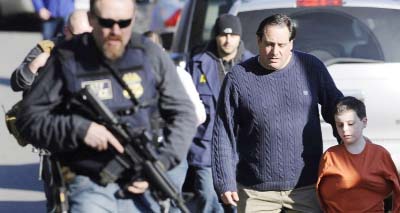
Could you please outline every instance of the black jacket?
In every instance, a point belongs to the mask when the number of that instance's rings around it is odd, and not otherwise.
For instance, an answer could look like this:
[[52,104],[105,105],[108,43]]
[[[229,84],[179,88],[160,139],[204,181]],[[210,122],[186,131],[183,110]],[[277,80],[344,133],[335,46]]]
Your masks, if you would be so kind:
[[[29,140],[34,146],[47,149],[56,155],[66,158],[73,155],[74,151],[87,148],[83,141],[91,121],[79,115],[61,110],[66,103],[68,96],[62,70],[66,68],[62,61],[62,52],[70,52],[70,54],[75,54],[76,49],[74,48],[79,46],[93,50],[95,54],[87,55],[85,57],[97,57],[101,55],[95,46],[94,41],[91,34],[84,34],[77,37],[72,40],[59,45],[56,53],[51,56],[47,64],[43,69],[42,73],[34,83],[24,99],[17,120],[17,126],[21,131],[23,137]],[[185,158],[192,138],[195,132],[196,119],[193,111],[193,107],[178,77],[175,66],[169,56],[156,45],[150,41],[142,40],[140,35],[134,34],[127,48],[133,48],[134,44],[141,43],[152,64],[155,74],[157,82],[157,88],[159,95],[159,100],[158,104],[161,116],[166,122],[165,146],[162,147],[161,151],[160,160],[168,169],[178,164],[181,160]],[[87,156],[78,156],[82,159],[86,159],[96,158],[96,154]],[[98,163],[103,166],[104,162],[99,159]],[[64,160],[67,165],[69,160]],[[94,165],[86,165],[90,167]]]

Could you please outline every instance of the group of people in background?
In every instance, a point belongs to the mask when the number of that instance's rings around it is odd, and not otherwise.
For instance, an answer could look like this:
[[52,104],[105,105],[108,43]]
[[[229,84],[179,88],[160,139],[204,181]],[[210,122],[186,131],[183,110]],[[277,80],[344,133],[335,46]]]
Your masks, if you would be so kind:
[[[151,30],[141,35],[132,32],[135,21],[136,4],[134,0],[90,0],[90,11],[74,10],[72,0],[32,0],[43,23],[43,41],[36,46],[12,74],[11,85],[14,91],[25,91],[16,123],[23,137],[36,147],[48,150],[52,153],[51,157],[73,173],[73,178],[68,181],[69,212],[159,212],[164,211],[149,192],[149,183],[145,180],[134,180],[126,189],[134,195],[128,199],[118,198],[115,193],[125,187],[115,183],[102,186],[97,183],[99,172],[113,153],[110,148],[123,154],[124,148],[119,140],[104,126],[74,112],[64,110],[70,97],[86,85],[90,85],[109,108],[116,112],[126,109],[129,104],[123,88],[107,70],[113,66],[139,101],[154,103],[149,107],[141,108],[133,115],[120,115],[132,126],[154,128],[150,119],[155,112],[163,122],[163,142],[159,149],[160,159],[177,188],[181,191],[188,173],[192,173],[194,198],[187,201],[189,209],[194,212],[383,212],[383,200],[392,194],[393,200],[392,212],[400,212],[400,177],[390,155],[386,150],[363,135],[367,122],[366,106],[354,97],[345,97],[337,87],[324,64],[315,56],[293,49],[296,35],[296,29],[291,18],[284,14],[277,14],[267,17],[260,22],[255,36],[258,48],[257,55],[247,51],[241,38],[243,34],[240,19],[232,14],[223,14],[215,21],[212,38],[203,51],[188,58],[186,68],[175,66],[162,46],[161,38]],[[323,152],[319,105],[323,119],[331,125],[338,144]],[[54,212],[56,207],[47,188],[48,212]],[[180,212],[171,202],[169,212]],[[61,31],[64,36],[55,36]]]

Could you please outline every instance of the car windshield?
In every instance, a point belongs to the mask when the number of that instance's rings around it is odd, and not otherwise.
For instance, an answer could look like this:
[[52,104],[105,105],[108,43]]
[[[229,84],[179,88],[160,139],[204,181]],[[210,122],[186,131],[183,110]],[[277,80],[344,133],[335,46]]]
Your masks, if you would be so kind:
[[258,53],[255,33],[259,23],[267,16],[277,13],[284,13],[290,16],[294,21],[297,30],[297,34],[294,43],[295,49],[310,53],[318,57],[326,63],[371,62],[381,61],[390,62],[400,62],[400,49],[392,43],[400,41],[400,25],[396,24],[400,17],[400,10],[375,8],[349,7],[326,7],[324,8],[298,8],[274,9],[240,12],[238,14],[242,22],[244,34],[242,38],[245,43],[246,47],[254,53]]

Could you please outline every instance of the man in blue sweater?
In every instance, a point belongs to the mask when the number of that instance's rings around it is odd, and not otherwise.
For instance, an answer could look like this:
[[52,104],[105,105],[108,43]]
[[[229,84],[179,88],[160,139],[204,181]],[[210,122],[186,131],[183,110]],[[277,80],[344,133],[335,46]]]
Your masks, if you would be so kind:
[[226,76],[219,96],[212,140],[212,170],[214,185],[219,195],[225,204],[238,205],[238,212],[280,212],[285,209],[300,212],[321,212],[315,192],[315,185],[317,178],[318,166],[323,149],[318,104],[320,104],[324,120],[334,126],[333,114],[335,103],[343,95],[336,87],[324,64],[314,56],[293,50],[293,42],[295,35],[295,29],[290,18],[282,14],[276,14],[265,19],[261,22],[256,33],[259,50],[259,55],[237,65]]
[[196,201],[196,212],[223,212],[222,206],[219,202],[212,183],[211,166],[211,144],[212,132],[214,121],[216,105],[221,84],[225,76],[235,64],[242,62],[253,56],[253,54],[246,50],[241,39],[242,30],[239,18],[230,14],[223,14],[216,20],[213,31],[215,37],[208,45],[204,51],[194,56],[188,64],[187,70],[192,76],[194,83],[206,110],[207,118],[203,124],[199,126],[188,154],[189,173],[194,173],[194,184],[197,197]]

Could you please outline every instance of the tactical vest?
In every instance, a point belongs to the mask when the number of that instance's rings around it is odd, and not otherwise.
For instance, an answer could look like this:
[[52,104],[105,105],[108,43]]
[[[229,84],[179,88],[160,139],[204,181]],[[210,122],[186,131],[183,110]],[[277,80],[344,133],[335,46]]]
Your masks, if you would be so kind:
[[95,91],[97,95],[107,106],[114,114],[119,115],[123,122],[127,122],[133,127],[141,127],[149,129],[150,125],[149,119],[155,108],[156,104],[155,100],[157,95],[155,76],[148,58],[142,48],[127,48],[123,57],[113,64],[117,71],[140,103],[147,103],[149,106],[140,109],[134,114],[124,113],[128,110],[132,109],[132,103],[128,94],[112,75],[110,70],[104,64],[94,61],[82,61],[76,58],[76,57],[66,61],[63,68],[65,78],[68,91],[73,94],[86,86],[90,86]]
[[[149,58],[146,54],[144,48],[140,46],[140,39],[138,44],[130,43],[126,49],[124,55],[119,59],[112,63],[112,65],[126,83],[139,102],[140,103],[150,103],[148,107],[141,108],[134,114],[126,114],[120,113],[132,108],[133,104],[129,99],[128,95],[114,77],[109,69],[104,63],[104,59],[96,48],[93,40],[90,35],[83,35],[65,44],[58,52],[62,70],[62,74],[66,91],[69,95],[73,95],[86,86],[90,86],[95,91],[97,95],[114,114],[119,116],[122,122],[127,122],[133,128],[144,128],[151,130],[150,118],[153,112],[157,107],[155,99],[157,98],[157,83],[155,74]],[[74,152],[62,153],[57,153],[57,156],[63,165],[69,167],[76,173],[96,178],[96,176],[104,165],[114,157],[110,150],[99,152],[84,145]]]

